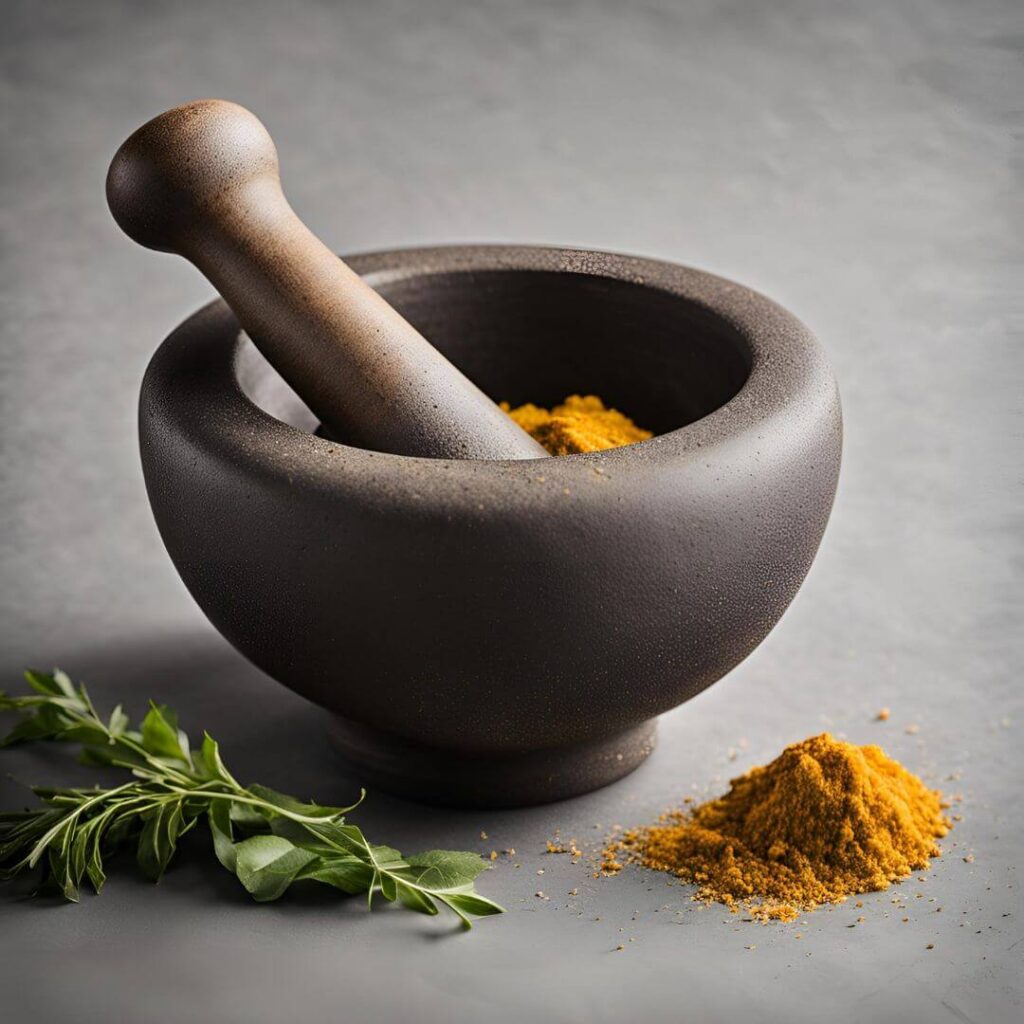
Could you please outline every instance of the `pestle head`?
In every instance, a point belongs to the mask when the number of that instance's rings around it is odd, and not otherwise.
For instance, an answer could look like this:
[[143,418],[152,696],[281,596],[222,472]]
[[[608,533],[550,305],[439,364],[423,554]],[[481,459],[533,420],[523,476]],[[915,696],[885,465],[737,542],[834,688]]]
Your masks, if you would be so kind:
[[279,183],[278,156],[272,138],[257,117],[242,106],[225,100],[207,99],[187,103],[162,113],[139,128],[120,146],[110,166],[106,181],[107,202],[117,223],[130,238],[147,248],[178,253],[188,233],[209,224],[211,209],[230,192],[261,179]]

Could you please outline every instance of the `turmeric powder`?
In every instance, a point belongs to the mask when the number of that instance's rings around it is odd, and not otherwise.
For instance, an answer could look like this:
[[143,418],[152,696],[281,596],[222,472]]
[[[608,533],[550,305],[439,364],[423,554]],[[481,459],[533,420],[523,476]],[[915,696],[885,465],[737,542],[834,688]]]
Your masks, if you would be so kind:
[[651,432],[635,425],[631,419],[614,409],[606,407],[598,396],[569,395],[563,403],[549,410],[529,403],[513,409],[508,402],[501,403],[501,408],[553,455],[561,455],[604,450],[648,439],[653,436]]
[[671,873],[697,886],[696,899],[746,909],[755,919],[789,920],[822,904],[843,902],[850,895],[880,889],[927,866],[930,858],[941,854],[936,841],[952,827],[942,812],[942,798],[875,745],[855,746],[824,733],[787,747],[773,762],[732,780],[729,792],[690,811],[677,810],[663,814],[656,825],[629,831],[606,847],[601,868],[608,875],[621,869],[624,861]]

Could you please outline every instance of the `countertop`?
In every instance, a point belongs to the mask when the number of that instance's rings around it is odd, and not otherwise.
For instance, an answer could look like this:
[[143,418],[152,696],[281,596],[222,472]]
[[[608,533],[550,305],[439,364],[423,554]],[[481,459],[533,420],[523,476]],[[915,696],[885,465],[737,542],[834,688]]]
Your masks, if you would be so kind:
[[[842,390],[847,438],[839,496],[818,558],[796,601],[767,641],[725,680],[662,719],[660,747],[642,769],[614,786],[570,802],[520,811],[453,813],[371,794],[357,818],[371,837],[404,848],[513,849],[480,884],[510,911],[460,934],[449,923],[310,891],[257,907],[196,840],[158,887],[116,867],[104,893],[73,907],[0,892],[0,979],[5,1021],[267,1022],[288,1019],[387,1021],[1019,1021],[1024,918],[1017,868],[1022,842],[1019,420],[1022,245],[1012,131],[1019,123],[1021,25],[1010,2],[674,3],[243,2],[152,4],[90,2],[4,4],[2,335],[0,686],[13,690],[21,666],[58,664],[87,681],[96,700],[138,713],[150,696],[177,706],[187,727],[214,733],[238,775],[335,804],[356,791],[330,752],[320,712],[247,665],[204,621],[166,558],[147,506],[136,450],[135,403],[144,365],[161,338],[211,292],[182,260],[141,251],[117,232],[102,200],[105,165],[125,134],[161,109],[203,95],[231,97],[255,109],[278,140],[287,191],[298,211],[339,252],[462,241],[552,243],[628,251],[700,266],[761,289],[803,317],[828,347]],[[721,793],[730,777],[774,757],[785,744],[826,729],[859,743],[874,742],[957,800],[959,819],[925,878],[783,925],[762,926],[690,900],[688,890],[640,870],[595,880],[590,863],[542,852],[555,831],[593,851],[612,825],[644,823],[685,796]],[[46,748],[3,751],[2,805],[24,803],[23,782],[65,782],[74,768]]]

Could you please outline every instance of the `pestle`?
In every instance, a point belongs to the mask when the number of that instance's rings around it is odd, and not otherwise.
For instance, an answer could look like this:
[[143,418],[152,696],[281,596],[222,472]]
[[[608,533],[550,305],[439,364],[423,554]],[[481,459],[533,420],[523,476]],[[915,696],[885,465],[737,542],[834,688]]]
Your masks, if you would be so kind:
[[176,253],[191,261],[218,290],[258,348],[337,440],[373,450],[424,457],[494,459],[546,458],[548,453],[483,393],[303,224],[282,194],[276,147],[262,123],[244,107],[223,100],[201,100],[174,108],[146,123],[125,141],[111,162],[106,185],[108,204],[118,225],[135,241],[148,248]]

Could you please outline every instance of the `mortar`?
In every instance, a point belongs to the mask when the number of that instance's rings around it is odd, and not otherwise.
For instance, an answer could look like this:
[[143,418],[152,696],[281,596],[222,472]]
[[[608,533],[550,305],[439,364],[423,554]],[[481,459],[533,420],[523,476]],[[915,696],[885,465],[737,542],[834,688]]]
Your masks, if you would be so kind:
[[362,450],[316,435],[316,419],[244,336],[228,307],[219,299],[185,321],[156,351],[143,381],[139,423],[146,488],[164,542],[188,589],[216,628],[243,654],[276,680],[329,710],[333,740],[366,786],[434,802],[495,807],[558,800],[605,785],[637,767],[654,747],[657,715],[700,693],[746,657],[777,623],[809,569],[831,510],[840,462],[842,416],[828,360],[806,327],[774,302],[736,283],[675,264],[607,253],[533,247],[455,246],[374,253],[347,262],[492,398],[553,404],[571,393],[595,393],[658,435],[648,441],[604,452],[534,460],[429,459]]

